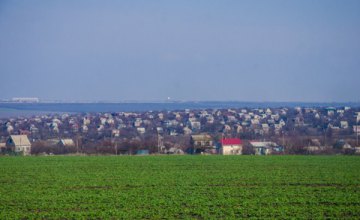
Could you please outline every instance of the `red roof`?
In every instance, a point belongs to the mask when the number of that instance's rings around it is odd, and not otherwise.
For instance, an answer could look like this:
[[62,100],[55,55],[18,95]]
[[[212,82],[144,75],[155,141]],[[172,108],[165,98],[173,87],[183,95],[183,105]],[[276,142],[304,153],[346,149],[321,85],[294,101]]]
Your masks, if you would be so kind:
[[242,141],[238,138],[230,138],[226,139],[222,139],[221,142],[222,145],[241,145],[242,143]]

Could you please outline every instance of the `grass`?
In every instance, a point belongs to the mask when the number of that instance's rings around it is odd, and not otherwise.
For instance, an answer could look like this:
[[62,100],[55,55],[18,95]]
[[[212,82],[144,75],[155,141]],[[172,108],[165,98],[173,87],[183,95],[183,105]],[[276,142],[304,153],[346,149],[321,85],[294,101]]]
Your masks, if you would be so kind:
[[246,156],[119,156],[70,157],[62,156],[52,157],[0,157],[0,219],[52,218],[97,218],[158,219],[163,218],[226,219],[249,218],[312,218],[360,219],[360,157],[344,156],[270,156],[266,157]]

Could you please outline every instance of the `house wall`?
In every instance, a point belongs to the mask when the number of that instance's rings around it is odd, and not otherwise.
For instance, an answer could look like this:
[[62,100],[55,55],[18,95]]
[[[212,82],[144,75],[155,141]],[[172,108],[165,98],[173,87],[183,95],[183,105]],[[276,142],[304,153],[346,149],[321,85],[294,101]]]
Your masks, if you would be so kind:
[[242,146],[240,145],[224,145],[226,146],[222,146],[220,152],[223,155],[241,155],[242,153]]
[[271,150],[269,148],[263,147],[256,147],[255,150],[255,155],[267,155],[271,153]]
[[310,152],[313,152],[321,150],[320,149],[320,147],[318,146],[308,146],[304,148],[306,149],[306,150]]
[[212,146],[213,145],[212,141],[194,141],[193,144],[195,147],[201,147]]
[[15,152],[23,152],[23,155],[30,155],[31,150],[31,146],[29,145],[24,145],[20,146],[16,146],[15,148]]
[[9,138],[6,143],[7,148],[10,149],[10,150],[18,153],[18,152],[22,152],[24,156],[25,155],[30,155],[31,151],[31,145],[25,145],[15,146],[14,142]]

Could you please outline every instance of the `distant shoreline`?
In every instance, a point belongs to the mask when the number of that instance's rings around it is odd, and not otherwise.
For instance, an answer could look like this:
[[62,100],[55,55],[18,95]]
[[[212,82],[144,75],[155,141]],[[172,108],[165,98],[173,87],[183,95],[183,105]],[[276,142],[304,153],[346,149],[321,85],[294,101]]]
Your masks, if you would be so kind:
[[134,100],[114,101],[51,101],[29,102],[20,102],[8,101],[0,100],[0,105],[7,104],[35,104],[33,105],[40,104],[98,104],[187,104],[191,103],[202,104],[230,104],[228,103],[247,105],[247,104],[254,105],[258,104],[259,105],[279,105],[283,106],[284,105],[289,107],[296,106],[329,106],[333,105],[340,106],[348,105],[353,106],[360,106],[360,101],[354,101],[340,102],[336,101],[332,102],[300,101],[230,101],[216,101],[218,100],[210,101],[198,101],[194,100],[190,101],[182,100],[153,101],[138,101]]
[[322,107],[360,107],[360,103],[356,102],[346,102],[342,103],[338,102],[326,102],[322,103],[304,102],[243,102],[231,101],[227,102],[217,101],[206,101],[200,102],[192,101],[190,102],[129,102],[113,103],[107,102],[101,103],[97,102],[91,103],[47,103],[43,102],[37,103],[24,103],[4,102],[0,102],[0,118],[19,116],[27,116],[43,114],[68,113],[81,113],[104,112],[135,112],[158,111],[174,111],[188,109],[192,110],[199,109],[216,109],[239,108],[282,108],[305,107],[319,108]]

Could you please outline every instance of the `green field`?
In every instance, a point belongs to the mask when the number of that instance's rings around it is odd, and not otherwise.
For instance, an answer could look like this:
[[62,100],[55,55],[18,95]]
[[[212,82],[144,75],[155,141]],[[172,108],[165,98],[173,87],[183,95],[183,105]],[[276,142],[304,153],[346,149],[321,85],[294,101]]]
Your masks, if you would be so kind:
[[53,157],[0,157],[0,219],[57,218],[65,219],[82,218],[116,218],[141,219],[182,218],[207,219],[230,218],[312,218],[360,219],[360,157],[342,156],[269,156],[265,157],[247,156],[146,156],[142,157],[130,156],[99,156],[87,157],[55,156]]

